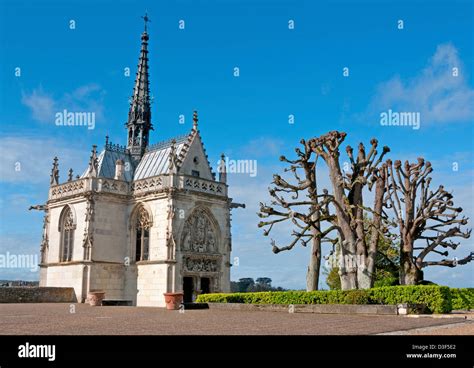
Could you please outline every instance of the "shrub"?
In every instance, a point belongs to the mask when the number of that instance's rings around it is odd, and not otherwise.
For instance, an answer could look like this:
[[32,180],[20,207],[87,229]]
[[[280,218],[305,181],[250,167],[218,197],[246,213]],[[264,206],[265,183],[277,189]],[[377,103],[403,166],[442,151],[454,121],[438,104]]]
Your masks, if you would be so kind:
[[374,282],[374,287],[376,287],[393,286],[398,285],[398,278],[394,277],[384,277]]
[[[391,286],[379,287],[366,290],[351,290],[347,291],[337,290],[307,292],[303,291],[290,291],[243,293],[219,294],[203,294],[198,297],[197,302],[236,303],[263,304],[282,304],[286,305],[293,304],[386,304],[390,305],[403,303],[412,304],[421,304],[426,306],[431,313],[447,313],[451,311],[453,306],[457,309],[466,309],[473,308],[474,298],[474,289],[451,289],[445,286],[425,285],[417,285],[415,286]],[[452,306],[451,297],[454,303]]]
[[465,310],[474,309],[474,288],[463,288],[455,289],[450,289],[451,294],[452,308],[454,310]]
[[326,282],[327,284],[331,290],[340,290],[341,288],[341,282],[339,272],[339,268],[337,267],[333,267],[329,270],[326,270]]
[[344,300],[346,304],[369,304],[369,295],[366,290],[353,290],[355,291],[347,292],[344,299]]
[[422,304],[426,306],[431,313],[446,313],[452,310],[450,289],[445,286],[415,285],[413,286],[392,286],[369,289],[370,300],[375,303],[382,304],[397,304],[401,303],[416,304]]

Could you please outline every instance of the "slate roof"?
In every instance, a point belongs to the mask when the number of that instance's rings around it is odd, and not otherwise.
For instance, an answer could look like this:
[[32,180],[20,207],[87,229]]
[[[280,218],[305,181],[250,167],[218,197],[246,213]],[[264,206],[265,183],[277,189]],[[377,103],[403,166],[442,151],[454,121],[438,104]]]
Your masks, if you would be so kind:
[[[161,142],[148,148],[135,170],[133,180],[138,180],[162,174],[167,173],[169,169],[169,156],[171,149],[172,139],[164,142]],[[175,148],[177,156],[179,157],[185,145],[188,141],[188,135],[174,138],[175,142]]]
[[[134,170],[124,170],[125,181],[138,180],[163,174],[168,172],[169,168],[169,156],[173,139],[175,140],[175,149],[178,158],[184,152],[183,149],[188,141],[188,135],[177,137],[153,145],[148,148],[137,166]],[[117,146],[110,145],[106,145],[97,157],[98,161],[98,177],[110,178],[113,179],[115,175],[115,164],[118,159],[122,159],[127,167],[133,168],[131,157],[125,149]],[[87,168],[80,178],[86,177],[89,171]]]

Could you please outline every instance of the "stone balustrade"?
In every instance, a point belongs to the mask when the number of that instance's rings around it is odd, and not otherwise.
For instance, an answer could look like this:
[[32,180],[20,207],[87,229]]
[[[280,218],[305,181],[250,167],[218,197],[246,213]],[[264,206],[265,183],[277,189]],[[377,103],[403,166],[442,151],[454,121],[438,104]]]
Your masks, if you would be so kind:
[[100,193],[110,193],[125,196],[129,195],[140,196],[155,192],[160,192],[166,189],[173,187],[179,190],[192,191],[225,197],[227,194],[227,186],[223,183],[196,177],[184,175],[177,175],[173,177],[166,175],[161,175],[139,180],[132,183],[124,181],[105,178],[83,178],[56,185],[51,187],[49,193],[49,200],[60,200],[71,197],[83,195],[89,192],[94,191]]
[[178,177],[178,188],[187,190],[194,191],[211,194],[219,196],[227,196],[227,186],[223,183],[191,176],[183,175]]

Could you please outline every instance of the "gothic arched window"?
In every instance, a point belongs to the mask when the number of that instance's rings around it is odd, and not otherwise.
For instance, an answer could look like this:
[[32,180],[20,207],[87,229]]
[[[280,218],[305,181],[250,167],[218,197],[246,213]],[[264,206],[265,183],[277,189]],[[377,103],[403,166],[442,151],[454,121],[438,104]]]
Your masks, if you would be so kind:
[[60,262],[67,262],[72,260],[73,249],[74,245],[74,233],[76,225],[75,226],[74,215],[70,207],[67,207],[64,211],[61,217],[60,231],[61,233]]
[[140,207],[137,214],[135,224],[135,260],[140,261],[149,260],[149,237],[151,225],[151,220],[149,214],[145,208]]

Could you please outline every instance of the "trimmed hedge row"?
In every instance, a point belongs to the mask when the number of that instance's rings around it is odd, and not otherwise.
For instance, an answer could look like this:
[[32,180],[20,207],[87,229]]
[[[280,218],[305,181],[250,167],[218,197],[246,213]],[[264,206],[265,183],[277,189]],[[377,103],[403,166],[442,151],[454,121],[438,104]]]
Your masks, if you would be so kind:
[[426,306],[431,313],[449,313],[452,309],[450,288],[445,286],[426,285],[417,285],[415,286],[399,286],[375,288],[368,290],[371,302],[375,304],[398,304],[402,303],[415,304],[422,304]]
[[288,291],[220,294],[200,294],[196,301],[202,303],[208,302],[225,303],[270,304],[382,304],[397,304],[401,303],[418,304],[424,304],[432,313],[447,313],[454,309],[468,309],[473,308],[474,296],[474,289],[451,289],[445,286],[429,285],[419,285],[415,286],[390,286],[374,288],[366,290],[352,290],[344,291],[340,290],[318,291],[307,292],[303,291]]
[[465,310],[474,309],[474,288],[460,288],[456,289],[450,289],[451,295],[452,306],[453,310]]

